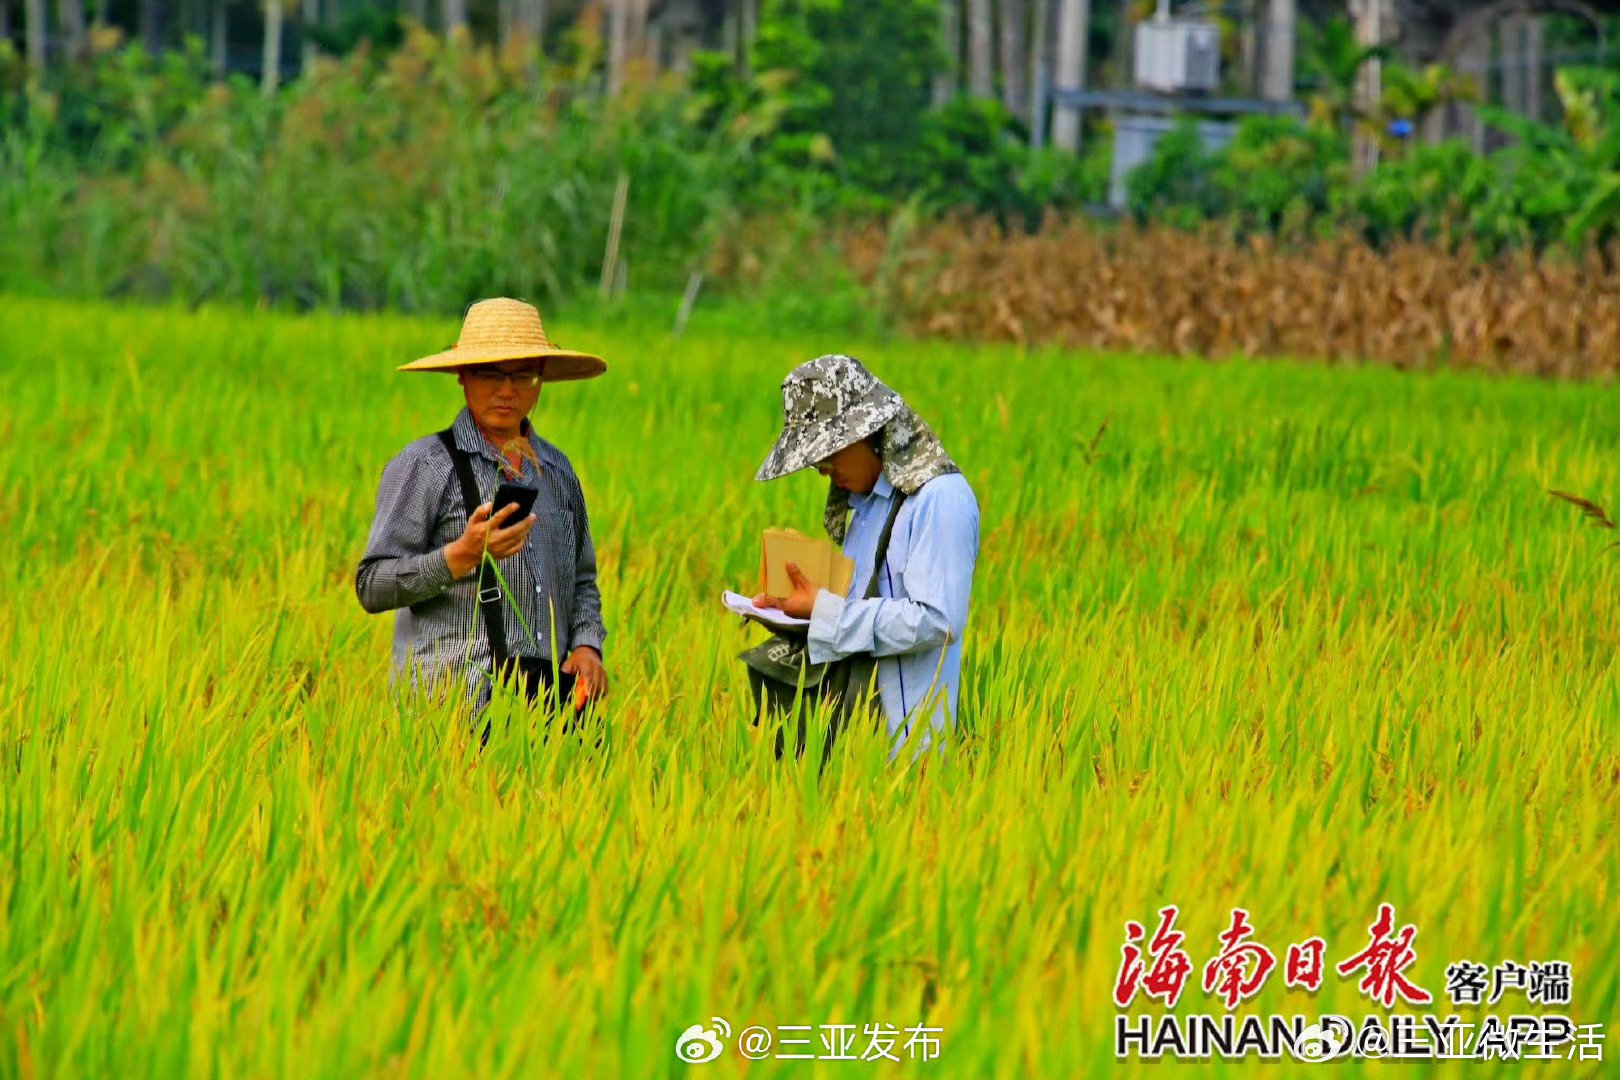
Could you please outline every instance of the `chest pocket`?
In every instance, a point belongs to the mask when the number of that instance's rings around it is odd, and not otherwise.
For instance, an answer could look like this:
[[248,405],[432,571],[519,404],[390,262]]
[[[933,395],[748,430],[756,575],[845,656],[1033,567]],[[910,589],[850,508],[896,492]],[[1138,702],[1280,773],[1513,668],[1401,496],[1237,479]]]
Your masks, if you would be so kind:
[[462,501],[458,481],[452,472],[440,501],[436,518],[433,523],[429,546],[438,547],[457,539],[464,533],[468,520]]

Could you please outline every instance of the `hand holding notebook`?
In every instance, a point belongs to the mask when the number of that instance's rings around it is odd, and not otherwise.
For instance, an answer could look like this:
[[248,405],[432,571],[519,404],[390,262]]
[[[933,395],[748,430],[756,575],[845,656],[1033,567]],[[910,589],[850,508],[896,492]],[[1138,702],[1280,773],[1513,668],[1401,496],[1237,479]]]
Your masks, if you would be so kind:
[[771,528],[763,533],[758,594],[752,598],[727,590],[722,601],[728,609],[775,630],[800,630],[809,625],[808,618],[789,614],[779,608],[762,606],[755,601],[768,596],[782,602],[796,591],[788,568],[791,563],[803,578],[816,588],[825,588],[840,596],[847,595],[855,564],[828,540],[811,537],[792,529]]

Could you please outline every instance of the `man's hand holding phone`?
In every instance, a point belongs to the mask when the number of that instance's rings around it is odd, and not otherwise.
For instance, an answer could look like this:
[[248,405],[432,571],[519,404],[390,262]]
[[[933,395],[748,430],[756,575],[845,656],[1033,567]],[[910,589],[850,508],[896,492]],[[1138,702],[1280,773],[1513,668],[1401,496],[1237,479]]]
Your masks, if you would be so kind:
[[521,551],[536,520],[534,513],[520,516],[520,507],[515,503],[508,503],[492,516],[490,502],[477,508],[460,537],[446,546],[443,552],[453,577],[458,580],[471,574],[476,568],[485,549],[495,559],[504,560]]

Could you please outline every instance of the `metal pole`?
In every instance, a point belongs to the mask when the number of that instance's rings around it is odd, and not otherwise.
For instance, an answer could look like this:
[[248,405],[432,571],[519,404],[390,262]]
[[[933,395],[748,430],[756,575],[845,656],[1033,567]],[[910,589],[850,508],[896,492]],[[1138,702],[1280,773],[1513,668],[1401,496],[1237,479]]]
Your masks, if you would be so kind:
[[1290,100],[1293,96],[1296,19],[1295,0],[1269,0],[1263,39],[1263,71],[1261,93],[1262,99],[1279,102]]
[[[1089,35],[1090,0],[1061,0],[1056,81],[1058,88],[1068,90],[1081,90],[1085,85],[1086,47]],[[1077,107],[1060,104],[1054,117],[1052,142],[1055,146],[1077,153],[1081,142],[1081,115]]]

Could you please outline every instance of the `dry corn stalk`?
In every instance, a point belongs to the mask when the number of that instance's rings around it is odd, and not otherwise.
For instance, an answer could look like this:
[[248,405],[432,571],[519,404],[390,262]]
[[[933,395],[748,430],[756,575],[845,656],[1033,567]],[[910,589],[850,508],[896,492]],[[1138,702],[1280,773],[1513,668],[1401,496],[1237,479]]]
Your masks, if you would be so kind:
[[[909,330],[929,335],[1212,356],[1240,355],[1385,362],[1402,367],[1453,366],[1581,378],[1611,376],[1620,365],[1620,251],[1589,251],[1583,258],[1515,256],[1487,262],[1468,250],[1447,251],[1410,241],[1379,250],[1349,237],[1284,244],[1264,237],[1235,241],[1212,229],[1198,235],[1159,227],[1109,229],[1081,220],[1050,220],[1034,235],[1007,234],[983,220],[940,223],[912,239],[912,249],[884,288]],[[845,248],[852,267],[868,282],[881,271],[888,241],[881,228],[850,232]]]

